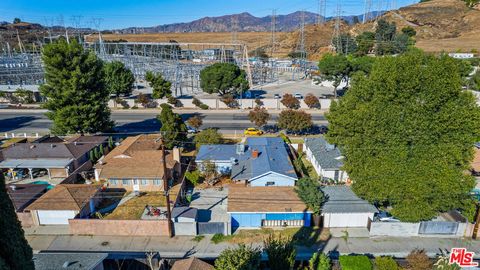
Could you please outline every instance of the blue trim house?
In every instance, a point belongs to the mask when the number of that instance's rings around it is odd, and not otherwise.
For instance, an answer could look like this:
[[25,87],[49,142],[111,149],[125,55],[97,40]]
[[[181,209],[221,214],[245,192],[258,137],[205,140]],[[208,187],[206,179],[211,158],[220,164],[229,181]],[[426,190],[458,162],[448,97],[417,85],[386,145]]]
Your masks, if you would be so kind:
[[300,200],[295,192],[293,187],[247,187],[239,185],[230,185],[229,190],[227,211],[230,215],[231,219],[232,229],[245,228],[280,227],[295,227],[310,226],[311,220],[312,212],[308,210],[305,204]]
[[202,170],[202,163],[209,161],[214,163],[221,174],[231,174],[232,181],[243,182],[251,186],[294,186],[297,179],[298,179],[284,142],[281,138],[255,138],[251,137],[246,140],[245,144],[229,145],[205,145],[201,146],[197,155],[196,162]]

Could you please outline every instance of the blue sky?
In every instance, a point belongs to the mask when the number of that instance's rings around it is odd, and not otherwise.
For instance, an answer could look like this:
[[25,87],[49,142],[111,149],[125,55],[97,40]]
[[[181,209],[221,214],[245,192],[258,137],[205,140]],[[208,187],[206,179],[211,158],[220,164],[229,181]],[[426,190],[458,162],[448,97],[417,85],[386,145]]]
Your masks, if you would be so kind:
[[[244,12],[248,12],[256,16],[265,16],[271,14],[272,9],[276,9],[278,14],[285,14],[299,10],[318,12],[318,0],[202,0],[66,0],[1,0],[0,11],[0,21],[11,21],[17,16],[24,21],[35,22],[48,25],[60,25],[75,26],[80,22],[80,27],[93,27],[92,18],[101,18],[100,29],[116,29],[131,26],[152,26],[171,23],[191,21],[206,16],[217,16]],[[333,16],[335,12],[337,1],[341,1],[342,15],[355,15],[362,14],[364,10],[364,0],[327,0],[327,16]],[[373,11],[381,5],[384,10],[393,3],[398,7],[418,2],[414,0],[372,0]],[[73,19],[75,15],[77,19]]]

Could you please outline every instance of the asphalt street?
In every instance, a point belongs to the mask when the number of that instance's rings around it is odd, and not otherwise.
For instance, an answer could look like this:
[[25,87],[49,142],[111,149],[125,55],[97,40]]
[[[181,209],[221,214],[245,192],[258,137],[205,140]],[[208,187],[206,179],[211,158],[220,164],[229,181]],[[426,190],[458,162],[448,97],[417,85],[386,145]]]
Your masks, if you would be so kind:
[[[17,111],[7,110],[0,110],[0,133],[36,133],[43,134],[48,133],[50,127],[52,123],[45,115],[45,110],[21,110]],[[193,112],[179,112],[184,120],[196,114],[203,118],[203,124],[202,129],[209,128],[219,128],[222,133],[241,133],[245,128],[253,126],[248,119],[248,111],[242,112],[217,111],[207,112]],[[160,128],[160,123],[156,118],[158,111],[147,112],[141,111],[113,111],[112,118],[116,124],[115,129],[119,132],[126,133],[149,132],[157,132]],[[325,125],[327,122],[322,112],[312,114],[312,119],[316,125]],[[273,113],[269,124],[274,124],[278,118],[278,113]]]

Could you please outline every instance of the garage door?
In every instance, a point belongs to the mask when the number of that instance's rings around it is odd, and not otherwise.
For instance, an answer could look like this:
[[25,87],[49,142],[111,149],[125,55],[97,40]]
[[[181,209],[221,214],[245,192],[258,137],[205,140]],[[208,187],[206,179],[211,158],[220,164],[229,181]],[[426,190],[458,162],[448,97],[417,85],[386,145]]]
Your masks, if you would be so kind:
[[337,214],[324,214],[324,227],[338,228],[353,227],[367,227],[368,219],[371,214],[367,213],[355,213],[357,214],[349,213],[341,213]]
[[75,211],[37,211],[40,225],[53,225],[68,224],[68,219],[72,219],[76,216]]

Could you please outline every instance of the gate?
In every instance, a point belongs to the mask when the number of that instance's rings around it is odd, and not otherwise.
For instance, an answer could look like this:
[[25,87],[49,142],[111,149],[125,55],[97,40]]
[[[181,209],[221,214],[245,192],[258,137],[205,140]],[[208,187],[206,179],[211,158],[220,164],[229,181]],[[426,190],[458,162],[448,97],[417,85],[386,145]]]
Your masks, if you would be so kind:
[[458,223],[456,222],[449,222],[439,221],[437,222],[433,221],[430,221],[426,222],[422,222],[420,223],[419,234],[438,234],[453,235],[457,233],[458,227]]
[[198,222],[197,225],[197,231],[198,235],[211,234],[225,234],[225,223],[221,222]]

